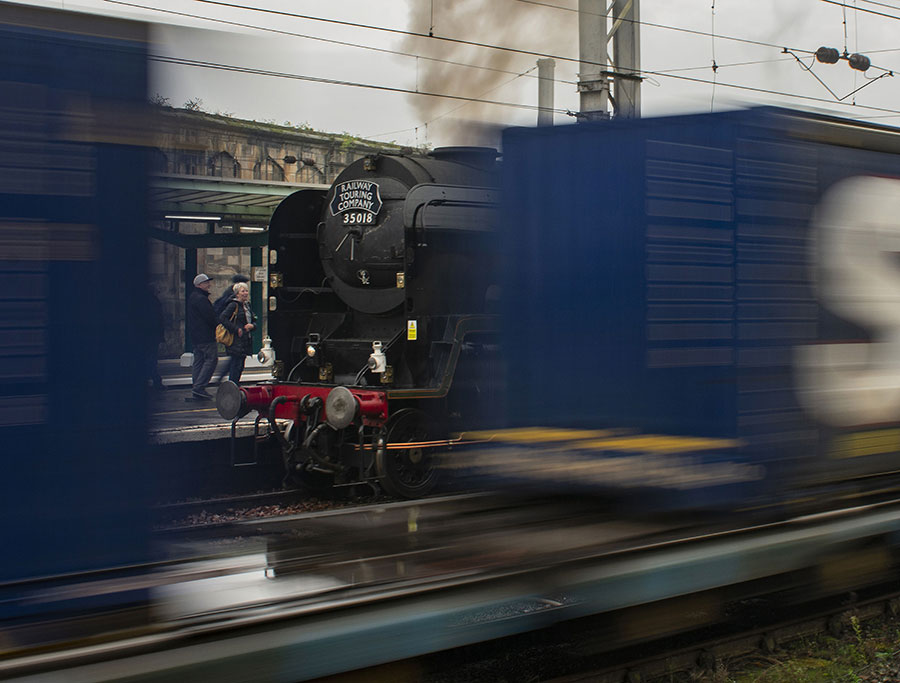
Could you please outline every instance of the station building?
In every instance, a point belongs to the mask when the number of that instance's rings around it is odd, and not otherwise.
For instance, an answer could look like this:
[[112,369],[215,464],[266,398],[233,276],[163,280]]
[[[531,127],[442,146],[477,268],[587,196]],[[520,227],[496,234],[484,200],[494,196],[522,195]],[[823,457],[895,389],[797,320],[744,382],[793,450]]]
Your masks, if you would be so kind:
[[[256,313],[264,322],[267,302],[267,223],[278,202],[296,190],[306,188],[327,188],[344,168],[357,159],[373,153],[398,152],[401,146],[359,139],[349,135],[319,132],[302,125],[278,125],[189,110],[159,107],[156,112],[159,123],[152,152],[150,268],[152,288],[162,304],[165,323],[165,343],[160,346],[160,358],[177,358],[192,348],[185,336],[185,297],[195,274],[203,271],[215,279],[211,298],[215,299],[230,283],[233,275],[241,273],[251,277],[251,300]],[[255,335],[257,349],[263,335]]]

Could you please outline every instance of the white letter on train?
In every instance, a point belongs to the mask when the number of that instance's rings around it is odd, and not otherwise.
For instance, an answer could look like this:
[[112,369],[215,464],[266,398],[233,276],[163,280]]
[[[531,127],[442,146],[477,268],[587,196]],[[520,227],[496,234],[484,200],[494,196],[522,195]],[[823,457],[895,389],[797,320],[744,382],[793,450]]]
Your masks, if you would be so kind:
[[846,427],[875,423],[900,421],[900,263],[896,256],[900,251],[900,180],[873,176],[855,176],[838,182],[827,191],[820,202],[813,220],[811,235],[812,282],[822,306],[867,331],[872,342],[826,343],[798,347],[795,356],[798,399],[807,411],[824,423]]

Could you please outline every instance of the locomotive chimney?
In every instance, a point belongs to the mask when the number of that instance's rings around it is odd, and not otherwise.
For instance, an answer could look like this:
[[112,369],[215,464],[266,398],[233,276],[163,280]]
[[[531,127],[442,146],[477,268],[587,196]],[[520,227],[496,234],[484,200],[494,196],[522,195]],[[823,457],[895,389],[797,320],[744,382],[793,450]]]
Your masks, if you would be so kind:
[[537,126],[553,126],[554,86],[555,60],[551,59],[537,59],[538,71],[538,107]]

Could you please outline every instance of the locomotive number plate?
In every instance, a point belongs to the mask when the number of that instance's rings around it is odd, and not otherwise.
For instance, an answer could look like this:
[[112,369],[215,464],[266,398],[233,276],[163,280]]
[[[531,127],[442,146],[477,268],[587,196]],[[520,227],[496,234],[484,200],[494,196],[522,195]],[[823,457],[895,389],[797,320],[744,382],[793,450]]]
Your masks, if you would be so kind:
[[339,183],[334,186],[334,193],[330,203],[330,211],[332,216],[341,216],[342,223],[347,226],[368,225],[373,225],[382,207],[382,202],[378,184],[374,182],[361,180],[352,180]]
[[345,212],[342,216],[342,221],[344,225],[373,225],[376,217],[374,213],[353,211],[354,212]]

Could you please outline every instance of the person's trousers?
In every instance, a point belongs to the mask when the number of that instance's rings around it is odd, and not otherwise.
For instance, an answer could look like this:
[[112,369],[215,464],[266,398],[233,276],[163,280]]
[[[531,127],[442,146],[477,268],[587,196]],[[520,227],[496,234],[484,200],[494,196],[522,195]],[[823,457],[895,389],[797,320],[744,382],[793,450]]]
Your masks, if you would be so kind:
[[158,348],[158,344],[155,344],[151,347],[148,346],[145,356],[147,378],[151,379],[155,388],[159,389],[163,388],[162,379],[158,369],[158,361],[157,356]]
[[237,384],[239,384],[241,376],[245,366],[246,356],[242,355],[229,355],[230,361],[229,376],[229,380]]
[[203,393],[211,378],[217,363],[217,346],[216,342],[194,344],[193,351],[192,382],[192,391],[195,393]]
[[230,378],[230,370],[231,366],[234,356],[226,355],[223,367],[218,377],[218,381],[221,382],[227,374]]

